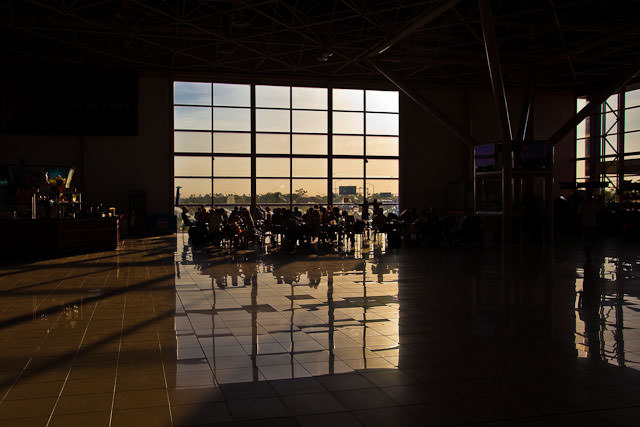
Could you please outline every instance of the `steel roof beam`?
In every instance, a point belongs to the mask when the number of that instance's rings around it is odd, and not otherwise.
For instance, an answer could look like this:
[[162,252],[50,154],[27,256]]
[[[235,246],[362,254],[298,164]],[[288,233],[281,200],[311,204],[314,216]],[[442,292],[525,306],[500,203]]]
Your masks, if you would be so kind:
[[379,45],[367,54],[367,57],[372,57],[382,53],[388,50],[398,42],[421,28],[429,22],[437,18],[460,2],[462,0],[449,0],[427,11],[394,36]]
[[613,78],[609,84],[596,91],[590,98],[590,101],[577,113],[562,126],[550,137],[548,141],[551,145],[555,145],[587,117],[596,111],[599,107],[608,97],[622,89],[628,83],[640,73],[640,56],[637,56],[630,68],[626,69]]
[[479,0],[480,12],[485,51],[489,70],[491,84],[503,141],[511,141],[513,138],[505,87],[499,55],[498,48],[490,2],[489,0]]
[[396,75],[392,72],[383,68],[378,61],[371,59],[368,61],[380,74],[386,78],[420,107],[432,116],[457,137],[469,148],[471,148],[479,143],[470,135],[460,129],[460,125],[451,120],[448,116],[425,98],[420,93],[413,89],[404,82]]

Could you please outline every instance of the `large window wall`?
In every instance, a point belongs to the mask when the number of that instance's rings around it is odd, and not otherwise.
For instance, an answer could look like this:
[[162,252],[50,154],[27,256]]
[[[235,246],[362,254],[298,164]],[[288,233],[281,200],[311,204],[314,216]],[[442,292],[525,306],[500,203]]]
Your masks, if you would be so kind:
[[[592,177],[609,184],[608,192],[610,200],[625,187],[625,183],[640,183],[640,89],[623,91],[608,98],[600,107],[599,111],[583,121],[577,128],[576,137],[576,182],[585,182]],[[586,104],[588,100],[579,98],[576,107],[578,111]],[[592,161],[594,154],[597,161]]]
[[174,168],[175,186],[180,187],[181,205],[248,205],[253,202],[260,205],[292,207],[318,204],[333,205],[355,210],[365,197],[370,200],[377,199],[389,210],[397,210],[399,169],[399,119],[398,92],[354,89],[228,84],[224,83],[174,82]]

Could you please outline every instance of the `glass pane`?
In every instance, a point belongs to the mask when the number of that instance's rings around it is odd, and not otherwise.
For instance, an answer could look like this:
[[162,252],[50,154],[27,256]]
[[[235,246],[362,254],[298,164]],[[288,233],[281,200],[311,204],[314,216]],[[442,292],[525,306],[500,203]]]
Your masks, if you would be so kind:
[[640,89],[636,89],[636,90],[626,92],[625,95],[625,108],[633,107],[635,106],[639,106],[640,104]]
[[219,153],[251,153],[251,135],[247,133],[218,133],[214,133],[214,152]]
[[214,105],[223,106],[250,107],[250,85],[232,84],[216,84],[213,85]]
[[625,110],[625,131],[640,130],[640,108],[634,108],[629,110]]
[[602,140],[602,144],[601,153],[604,155],[613,155],[617,153],[617,135],[613,135],[611,136],[603,137]]
[[327,155],[327,135],[293,135],[293,141],[292,150],[293,154],[310,154]]
[[587,156],[586,147],[586,141],[585,139],[581,139],[576,141],[576,158],[580,158],[585,157]]
[[625,134],[625,139],[624,143],[625,153],[640,152],[640,132],[629,133]]
[[356,136],[335,135],[333,138],[333,154],[340,155],[364,155],[364,137],[360,136]]
[[578,125],[576,129],[576,138],[585,138],[587,135],[587,131],[586,126],[587,120],[585,119],[579,124]]
[[289,134],[256,134],[256,152],[259,154],[290,154],[290,138]]
[[376,199],[380,203],[398,203],[399,184],[398,180],[388,180],[372,179],[367,181],[367,199]]
[[211,105],[211,83],[183,82],[174,82],[174,103],[177,104],[202,105]]
[[256,109],[256,131],[283,132],[290,132],[290,112],[287,110],[274,110]]
[[364,110],[364,90],[344,89],[333,89],[332,93],[333,97],[333,110],[341,110],[360,111]]
[[292,87],[292,108],[309,109],[327,109],[327,88],[296,87]]
[[250,158],[246,157],[214,157],[214,176],[218,177],[222,176],[237,177],[241,176],[248,177],[251,175],[250,164]]
[[363,177],[364,173],[364,159],[333,159],[333,177]]
[[293,132],[320,133],[326,133],[328,124],[327,115],[327,111],[294,111],[292,112],[293,116],[293,121],[292,128]]
[[399,160],[375,159],[368,159],[366,166],[366,177],[386,177],[397,178],[398,174]]
[[394,112],[397,113],[399,110],[399,93],[396,91],[376,91],[368,90],[366,93],[366,111]]
[[364,181],[361,179],[335,179],[332,181],[333,185],[333,203],[362,203],[363,199],[363,191]]
[[587,161],[585,160],[580,160],[576,162],[576,178],[585,178],[586,176],[586,165]]
[[256,158],[256,176],[261,177],[289,177],[290,163],[290,158]]
[[211,108],[207,107],[174,107],[174,129],[197,130],[211,130]]
[[277,204],[282,203],[289,204],[290,184],[289,179],[258,179],[256,182],[256,191],[257,203],[264,204]]
[[603,136],[604,135],[617,133],[618,126],[617,121],[617,116],[613,113],[606,113],[605,116],[604,127],[602,131]]
[[359,134],[363,134],[364,130],[364,117],[363,113],[339,112],[333,112],[333,132],[336,133]]
[[292,187],[293,191],[292,193],[293,203],[304,204],[306,203],[311,204],[327,204],[327,179],[294,179],[292,182]]
[[211,177],[211,172],[212,166],[211,157],[200,157],[174,156],[174,176],[198,176]]
[[576,101],[576,112],[579,112],[583,107],[587,105],[587,99],[585,98],[577,98]]
[[214,179],[214,204],[251,204],[251,188],[250,179],[218,179]]
[[368,136],[366,139],[367,148],[366,146],[367,155],[395,156],[399,156],[399,146],[397,137],[374,137]]
[[211,153],[211,133],[205,132],[174,132],[174,151],[177,152],[206,153]]
[[299,177],[327,177],[327,159],[306,159],[294,158],[293,161],[292,172],[292,176]]
[[618,94],[614,94],[607,99],[605,103],[603,103],[603,110],[604,112],[608,112],[613,110],[617,110],[618,106]]
[[395,114],[368,113],[366,118],[367,124],[366,128],[367,134],[382,135],[398,135],[398,129],[399,125],[398,123],[399,115]]
[[211,204],[211,179],[193,178],[176,178],[174,181],[174,188],[180,185],[180,204],[204,204],[208,205]]
[[290,88],[285,86],[262,86],[258,85],[256,88],[256,107],[290,108]]
[[250,109],[244,108],[224,108],[216,107],[214,110],[214,130],[241,131],[251,131],[251,126]]

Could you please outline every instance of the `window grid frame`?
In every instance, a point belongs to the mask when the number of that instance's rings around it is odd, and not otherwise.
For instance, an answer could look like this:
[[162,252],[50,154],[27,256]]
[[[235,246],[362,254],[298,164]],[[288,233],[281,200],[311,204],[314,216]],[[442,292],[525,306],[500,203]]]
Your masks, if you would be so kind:
[[[367,138],[386,137],[396,138],[400,145],[400,132],[392,134],[367,134],[367,114],[372,113],[393,115],[400,116],[400,112],[390,111],[368,110],[366,102],[368,89],[357,89],[363,92],[363,108],[356,110],[333,109],[333,90],[342,88],[326,87],[327,95],[327,108],[293,108],[293,86],[279,86],[287,87],[289,96],[289,107],[257,107],[256,102],[256,84],[247,84],[250,88],[250,106],[216,104],[214,100],[215,84],[221,82],[198,82],[202,83],[211,83],[211,104],[172,103],[172,110],[176,107],[203,107],[211,109],[211,129],[193,129],[173,128],[173,141],[177,132],[187,132],[210,133],[211,153],[201,152],[174,152],[174,157],[211,157],[212,170],[211,177],[183,175],[174,175],[174,179],[191,179],[198,178],[211,180],[211,205],[230,206],[243,206],[256,204],[259,197],[256,188],[257,180],[289,180],[289,203],[259,203],[264,205],[301,206],[313,205],[317,203],[301,203],[293,201],[293,180],[327,180],[327,193],[323,205],[332,206],[344,206],[358,204],[334,202],[333,180],[362,180],[362,198],[369,198],[367,181],[396,181],[399,194],[400,167],[398,163],[398,177],[367,177],[367,160],[395,160],[399,163],[400,155],[367,155]],[[215,204],[214,200],[216,179],[226,179],[251,180],[251,203]],[[250,110],[250,130],[234,130],[216,129],[214,124],[215,108]],[[216,153],[215,148],[215,133],[249,134],[251,142],[250,153]],[[327,118],[326,132],[309,132],[293,131],[293,117],[294,111],[326,112]],[[272,110],[289,111],[289,131],[257,131],[256,114],[259,110]],[[233,157],[250,158],[250,176],[215,176],[215,157]],[[318,135],[325,136],[327,140],[327,154],[293,154],[293,135]],[[289,158],[289,177],[256,176],[256,160],[260,158]],[[258,134],[274,134],[287,135],[289,140],[289,153],[257,153],[256,140]],[[362,133],[333,133],[333,116],[335,112],[362,113]],[[325,176],[293,176],[293,159],[327,159],[327,169]],[[333,136],[357,136],[363,138],[363,153],[354,155],[346,154],[333,154]],[[346,177],[333,177],[333,159],[346,159],[363,160],[363,169],[360,176]],[[400,195],[396,194],[397,200],[380,204],[398,207]]]

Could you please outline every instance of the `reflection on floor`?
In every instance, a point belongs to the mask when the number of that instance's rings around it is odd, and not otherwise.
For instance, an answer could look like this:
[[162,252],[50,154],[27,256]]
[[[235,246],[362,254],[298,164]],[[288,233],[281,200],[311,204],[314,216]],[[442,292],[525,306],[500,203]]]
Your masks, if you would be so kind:
[[[218,384],[305,377],[348,372],[370,368],[395,368],[398,363],[398,325],[399,311],[398,297],[397,255],[383,255],[382,247],[347,257],[336,254],[317,257],[269,254],[258,257],[254,255],[227,255],[191,249],[179,239],[176,256],[176,304],[177,358],[179,364],[210,366]],[[175,383],[182,383],[179,374]],[[378,257],[371,259],[362,258],[374,255]]]
[[582,262],[578,244],[526,251],[451,251],[410,248],[388,251],[380,240],[347,253],[279,254],[275,251],[233,253],[191,248],[184,235],[128,241],[118,250],[22,264],[5,264],[0,271],[0,426],[37,426],[328,425],[637,425],[640,414],[640,261],[636,249],[605,245],[591,264]]

